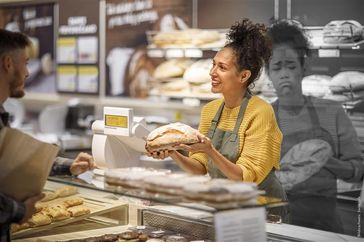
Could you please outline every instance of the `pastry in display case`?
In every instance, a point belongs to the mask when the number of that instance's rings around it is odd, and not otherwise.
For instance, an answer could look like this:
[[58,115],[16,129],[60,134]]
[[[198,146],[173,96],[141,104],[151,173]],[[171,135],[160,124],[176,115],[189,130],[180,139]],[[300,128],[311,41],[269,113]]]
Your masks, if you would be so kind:
[[57,227],[73,223],[87,218],[90,216],[94,216],[116,210],[121,208],[122,204],[109,202],[94,197],[86,196],[78,190],[77,186],[66,185],[52,191],[44,191],[43,194],[56,194],[48,199],[39,201],[35,204],[36,212],[27,222],[20,224],[11,224],[12,239],[21,238]]

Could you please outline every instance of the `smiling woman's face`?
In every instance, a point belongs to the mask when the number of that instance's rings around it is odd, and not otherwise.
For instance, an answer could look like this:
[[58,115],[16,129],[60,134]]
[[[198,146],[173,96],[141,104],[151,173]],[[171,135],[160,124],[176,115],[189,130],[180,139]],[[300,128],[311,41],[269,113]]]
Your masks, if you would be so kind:
[[290,96],[301,95],[302,93],[301,81],[302,81],[304,71],[303,67],[300,62],[298,53],[294,49],[288,45],[282,44],[274,47],[271,60],[270,59],[269,65],[268,74],[279,97],[286,96]]

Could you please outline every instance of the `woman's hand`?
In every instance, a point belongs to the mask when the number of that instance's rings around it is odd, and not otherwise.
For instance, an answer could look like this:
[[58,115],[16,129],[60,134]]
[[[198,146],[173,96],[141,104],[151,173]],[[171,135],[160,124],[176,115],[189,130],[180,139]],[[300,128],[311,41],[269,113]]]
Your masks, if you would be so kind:
[[199,142],[194,144],[188,145],[183,144],[176,146],[176,149],[180,149],[185,150],[189,152],[203,152],[208,154],[211,150],[212,150],[213,146],[209,138],[200,133],[198,133],[197,136],[199,140]]
[[161,151],[147,152],[147,156],[152,157],[155,159],[160,159],[162,160],[168,157],[169,156],[169,152],[171,151],[168,150],[159,150]]

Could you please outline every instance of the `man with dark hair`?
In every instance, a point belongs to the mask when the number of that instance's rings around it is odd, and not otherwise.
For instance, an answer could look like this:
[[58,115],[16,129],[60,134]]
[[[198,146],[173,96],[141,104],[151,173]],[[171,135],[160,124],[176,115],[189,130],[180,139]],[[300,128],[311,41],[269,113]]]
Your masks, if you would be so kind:
[[[27,66],[29,58],[27,48],[31,46],[31,42],[27,36],[21,33],[0,29],[0,131],[2,127],[9,126],[9,114],[3,109],[3,104],[9,97],[20,98],[25,95],[24,88],[25,79],[30,75]],[[30,197],[22,201],[18,201],[11,198],[0,192],[0,242],[5,241],[10,241],[9,227],[11,223],[22,223],[27,221],[35,211],[35,203],[41,199],[41,194]],[[86,153],[80,153],[74,161],[66,158],[57,157],[52,168],[51,175],[66,174],[71,175],[77,175],[82,173],[89,169],[93,168],[93,161],[91,156]]]

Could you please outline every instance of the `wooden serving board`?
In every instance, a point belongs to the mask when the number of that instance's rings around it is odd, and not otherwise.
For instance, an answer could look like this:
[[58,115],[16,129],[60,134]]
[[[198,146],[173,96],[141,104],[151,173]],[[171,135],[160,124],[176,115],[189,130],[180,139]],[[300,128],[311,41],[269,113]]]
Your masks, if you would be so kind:
[[49,201],[40,203],[42,204],[51,205],[56,204],[60,204],[64,201],[78,197],[82,198],[85,202],[81,205],[90,209],[90,213],[88,214],[77,217],[71,217],[65,220],[55,221],[50,224],[41,226],[34,227],[18,231],[12,234],[12,238],[15,239],[23,237],[42,231],[52,229],[52,228],[72,223],[94,216],[109,212],[114,210],[121,209],[125,204],[119,201],[110,201],[106,199],[91,197],[89,195],[85,196],[79,193],[70,196],[59,198]]

